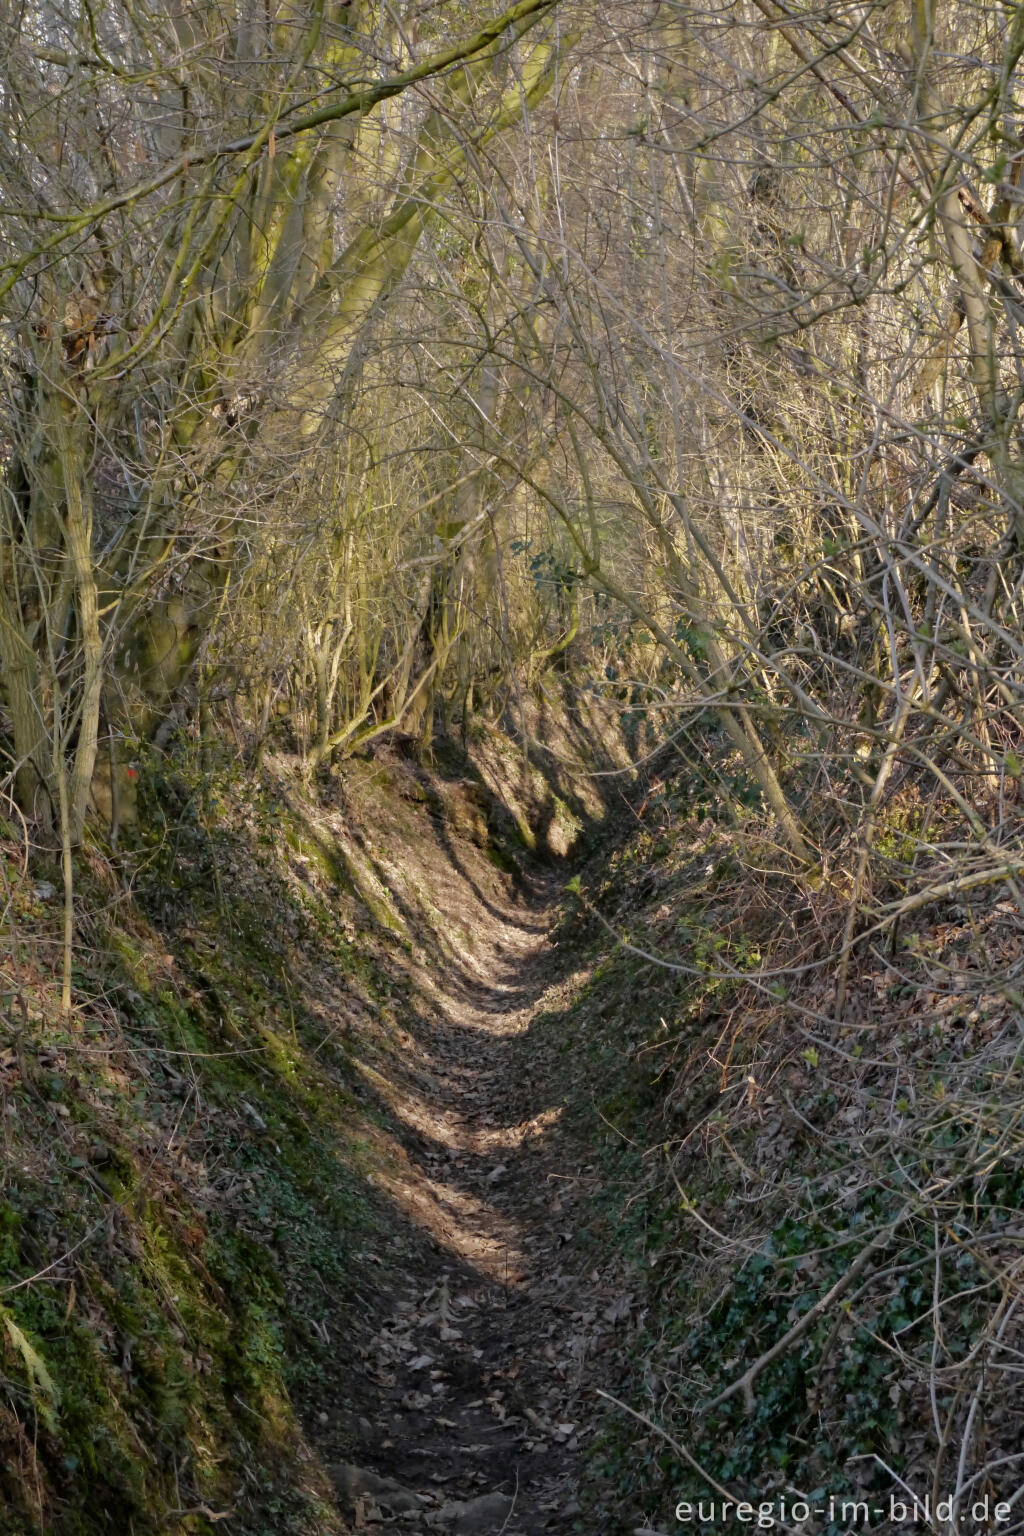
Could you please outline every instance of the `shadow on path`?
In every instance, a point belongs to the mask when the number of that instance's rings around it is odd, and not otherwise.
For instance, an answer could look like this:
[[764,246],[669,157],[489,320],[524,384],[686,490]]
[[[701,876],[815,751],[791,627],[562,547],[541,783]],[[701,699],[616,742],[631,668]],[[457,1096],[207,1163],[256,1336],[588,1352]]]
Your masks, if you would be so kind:
[[[559,1114],[528,1035],[536,1013],[566,1006],[580,979],[566,973],[571,962],[547,942],[562,876],[545,874],[518,885],[497,876],[473,853],[479,874],[450,857],[443,879],[433,858],[431,897],[439,917],[429,945],[397,957],[415,1001],[393,1054],[357,1064],[381,1124],[386,1150],[376,1180],[400,1217],[391,1247],[403,1247],[406,1280],[384,1298],[364,1366],[373,1389],[355,1412],[316,1435],[354,1527],[391,1515],[406,1528],[465,1536],[532,1536],[573,1529],[578,1455],[584,1428],[566,1413],[583,1375],[565,1326],[573,1279],[562,1267],[564,1236],[558,1223],[573,1172],[560,1161]],[[393,872],[382,868],[380,877],[394,891]],[[414,903],[398,895],[411,920]]]

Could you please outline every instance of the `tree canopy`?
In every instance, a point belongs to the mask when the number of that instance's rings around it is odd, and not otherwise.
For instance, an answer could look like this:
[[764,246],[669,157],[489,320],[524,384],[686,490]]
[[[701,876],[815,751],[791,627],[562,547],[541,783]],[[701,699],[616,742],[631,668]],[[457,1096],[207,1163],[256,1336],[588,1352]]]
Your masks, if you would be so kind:
[[[702,984],[703,1026],[729,986],[701,1071],[747,1008],[826,1031],[836,1086],[863,1061],[856,976],[867,955],[894,1004],[908,987],[949,1003],[970,960],[913,926],[938,911],[980,934],[979,903],[1007,902],[1018,926],[1024,873],[1024,181],[1024,4],[940,0],[522,1],[504,8],[458,0],[23,0],[0,20],[0,834],[63,871],[61,1019],[74,1018],[76,895],[84,870],[140,848],[139,775],[189,756],[205,793],[226,757],[253,779],[276,752],[311,797],[399,740],[420,766],[452,746],[514,738],[525,777],[538,744],[582,780],[614,774],[587,733],[587,706],[601,699],[626,736],[640,714],[670,755],[661,805],[728,833],[765,905],[705,929],[681,920],[657,955],[641,933],[614,950]],[[820,1337],[825,1311],[914,1229],[913,1252],[884,1270],[885,1282],[935,1259],[931,1393],[935,1466],[959,1456],[959,1492],[971,1488],[985,1378],[1017,1307],[1017,1270],[993,1268],[971,1343],[940,1367],[940,1283],[975,1191],[1019,1148],[1018,1043],[950,1098],[943,1059],[899,1060],[860,1217],[874,1235],[819,1297],[770,1281],[786,1329],[769,1338],[761,1305],[771,1263],[840,1251],[860,1233],[835,1182],[797,1234],[779,1219],[764,1266],[721,1280],[737,1307],[702,1314],[761,1343],[742,1375],[706,1372],[707,1406],[742,1436],[762,1375],[802,1414],[812,1409],[789,1350],[814,1338],[827,1360],[845,1323]],[[974,997],[1022,1012],[1018,961],[978,941]],[[818,1073],[820,1037],[799,1037],[772,1066]],[[758,922],[769,905],[791,949],[762,964]],[[27,1333],[7,1330],[35,1396],[42,1392]],[[891,1310],[893,1359],[925,1314]],[[539,741],[550,700],[581,728]],[[1003,1229],[999,1201],[976,1226],[993,1252]],[[878,1428],[851,1381],[866,1446]],[[798,990],[828,965],[828,998]],[[727,1257],[748,1250],[704,1223]],[[686,879],[718,880],[717,855]]]

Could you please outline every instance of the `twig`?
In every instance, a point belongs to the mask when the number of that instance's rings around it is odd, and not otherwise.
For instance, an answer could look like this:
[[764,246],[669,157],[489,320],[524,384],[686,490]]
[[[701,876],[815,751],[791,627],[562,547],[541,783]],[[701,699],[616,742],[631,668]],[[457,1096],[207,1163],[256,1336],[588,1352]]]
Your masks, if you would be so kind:
[[630,1406],[610,1393],[598,1388],[597,1395],[607,1400],[662,1438],[706,1483],[718,1493],[735,1504],[739,1502],[734,1494],[712,1476],[696,1459],[689,1450],[649,1417]]
[[742,1375],[714,1398],[702,1405],[701,1411],[705,1413],[713,1410],[742,1391],[747,1412],[752,1412],[755,1407],[753,1385],[764,1369],[777,1358],[788,1350],[849,1287],[876,1253],[887,1244],[915,1207],[907,1204],[896,1218],[878,1233],[825,1295],[818,1300],[771,1348],[754,1361]]
[[[704,1482],[725,1500],[736,1506],[745,1502],[714,1478],[682,1443],[646,1415],[633,1408],[610,1393],[598,1388],[596,1394],[610,1402],[656,1434],[702,1478]],[[794,1528],[776,1522],[776,1529],[790,1531]]]

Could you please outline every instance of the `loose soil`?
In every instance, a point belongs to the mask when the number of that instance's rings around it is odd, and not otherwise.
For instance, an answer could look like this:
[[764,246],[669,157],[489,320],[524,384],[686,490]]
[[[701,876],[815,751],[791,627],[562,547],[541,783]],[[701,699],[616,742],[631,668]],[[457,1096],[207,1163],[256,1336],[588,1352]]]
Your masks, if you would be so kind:
[[[527,888],[497,882],[486,892],[463,875],[437,894],[438,903],[458,901],[461,923],[471,922],[475,942],[457,962],[419,968],[416,991],[427,1003],[401,1083],[375,1084],[388,1103],[401,1144],[381,1182],[408,1220],[402,1255],[407,1280],[372,1305],[374,1328],[359,1346],[358,1412],[351,1398],[310,1427],[332,1469],[344,1512],[357,1530],[384,1522],[464,1536],[527,1536],[573,1529],[580,1510],[577,1487],[582,1453],[597,1406],[585,1324],[593,1320],[572,1265],[573,1207],[591,1177],[560,1124],[562,1107],[550,1094],[566,1068],[530,1035],[538,1014],[564,1009],[582,977],[568,976],[548,936],[564,876],[543,876]],[[370,1255],[387,1274],[395,1255]]]

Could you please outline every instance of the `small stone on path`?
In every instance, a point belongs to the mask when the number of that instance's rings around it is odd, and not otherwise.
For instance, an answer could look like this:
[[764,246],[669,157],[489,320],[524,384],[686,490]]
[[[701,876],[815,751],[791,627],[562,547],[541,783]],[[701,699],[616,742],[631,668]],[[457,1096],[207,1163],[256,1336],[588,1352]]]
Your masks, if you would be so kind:
[[500,1493],[489,1493],[466,1502],[453,1504],[446,1507],[441,1513],[452,1521],[451,1536],[497,1536],[507,1523],[513,1507],[512,1499]]

